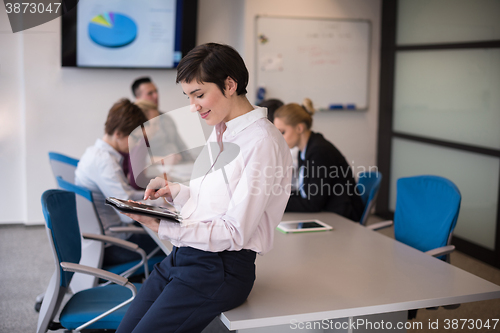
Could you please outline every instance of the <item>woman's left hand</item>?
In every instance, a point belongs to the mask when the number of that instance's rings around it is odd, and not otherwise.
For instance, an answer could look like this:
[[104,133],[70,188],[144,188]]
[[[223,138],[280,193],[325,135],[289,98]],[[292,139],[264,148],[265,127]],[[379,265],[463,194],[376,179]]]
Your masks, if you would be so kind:
[[123,214],[140,223],[155,232],[158,233],[160,221],[160,219],[155,218],[143,215],[120,212]]

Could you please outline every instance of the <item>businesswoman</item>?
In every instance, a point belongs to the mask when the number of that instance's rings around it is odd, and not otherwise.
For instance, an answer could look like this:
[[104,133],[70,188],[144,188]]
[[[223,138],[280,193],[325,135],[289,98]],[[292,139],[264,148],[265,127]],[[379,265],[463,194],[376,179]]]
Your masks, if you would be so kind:
[[312,101],[306,98],[301,105],[295,103],[287,104],[277,109],[274,115],[274,124],[283,135],[290,148],[299,147],[298,160],[298,189],[292,192],[285,211],[294,212],[309,212],[328,211],[336,213],[355,221],[359,221],[363,212],[364,206],[358,193],[355,189],[356,185],[351,168],[342,154],[335,146],[324,138],[322,134],[311,131],[314,111]]
[[287,146],[280,133],[266,117],[266,109],[253,107],[245,96],[248,79],[248,72],[242,59],[234,49],[226,45],[210,43],[196,47],[181,60],[177,68],[177,82],[181,84],[183,92],[188,97],[193,108],[207,124],[215,127],[194,167],[198,168],[208,161],[208,167],[203,176],[190,181],[190,186],[168,183],[162,178],[153,179],[145,192],[145,197],[153,198],[164,197],[179,209],[184,219],[182,224],[136,215],[128,215],[159,233],[160,238],[169,240],[174,246],[170,255],[156,267],[144,284],[128,310],[117,332],[199,332],[219,314],[243,303],[251,291],[255,277],[255,258],[257,253],[264,254],[272,248],[274,229],[280,221],[289,197],[291,157]]

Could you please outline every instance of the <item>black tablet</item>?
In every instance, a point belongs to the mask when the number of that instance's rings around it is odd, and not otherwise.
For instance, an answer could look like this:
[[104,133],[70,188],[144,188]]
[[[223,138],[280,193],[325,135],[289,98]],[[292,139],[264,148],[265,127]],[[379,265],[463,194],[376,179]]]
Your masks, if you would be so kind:
[[172,211],[165,207],[155,206],[134,202],[132,202],[112,197],[108,197],[105,201],[106,204],[111,206],[115,208],[120,211],[130,213],[138,214],[171,221],[179,223],[182,222],[182,217],[177,213]]

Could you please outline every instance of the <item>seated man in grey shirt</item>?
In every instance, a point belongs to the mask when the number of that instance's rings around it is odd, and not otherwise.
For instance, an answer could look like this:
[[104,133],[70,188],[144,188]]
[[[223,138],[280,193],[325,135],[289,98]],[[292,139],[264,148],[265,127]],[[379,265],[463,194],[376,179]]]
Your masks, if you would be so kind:
[[[110,227],[124,226],[135,222],[128,217],[119,213],[109,206],[105,205],[105,198],[112,196],[122,199],[143,200],[144,190],[136,190],[130,186],[122,168],[123,156],[119,153],[128,153],[128,136],[134,129],[147,121],[146,117],[140,108],[126,99],[122,99],[113,105],[108,114],[105,126],[105,133],[102,139],[97,139],[95,144],[87,149],[78,164],[75,174],[75,184],[91,189],[96,209],[106,234],[133,242],[137,244],[148,253],[156,248],[156,244],[148,234],[134,234],[112,233],[108,231]],[[110,246],[105,249],[104,256],[104,265],[119,264],[140,258],[139,254],[114,246]]]
[[[194,160],[182,138],[179,134],[174,120],[166,113],[159,111],[159,95],[157,87],[152,81],[150,77],[140,77],[133,82],[131,89],[133,94],[136,99],[135,104],[141,108],[148,120],[149,131],[147,140],[150,147],[152,147],[155,153],[164,156],[169,156],[165,163],[169,165],[184,164],[193,164]],[[144,174],[136,174],[137,169],[133,170],[129,155],[124,155],[125,161],[124,169],[128,180],[131,186],[136,189],[145,189],[149,181]],[[136,160],[140,159],[143,152],[134,151],[131,148],[131,153]]]

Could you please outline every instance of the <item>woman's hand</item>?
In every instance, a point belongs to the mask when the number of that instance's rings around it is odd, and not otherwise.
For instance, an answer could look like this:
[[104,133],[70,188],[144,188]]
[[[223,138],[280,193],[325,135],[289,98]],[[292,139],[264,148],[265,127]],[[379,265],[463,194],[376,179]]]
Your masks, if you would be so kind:
[[160,221],[160,219],[155,218],[143,215],[120,212],[123,214],[140,223],[155,232],[158,233]]
[[144,200],[149,199],[154,200],[162,197],[166,198],[171,203],[180,190],[180,186],[178,184],[168,183],[165,179],[160,177],[156,177],[150,181],[146,189],[144,196]]

